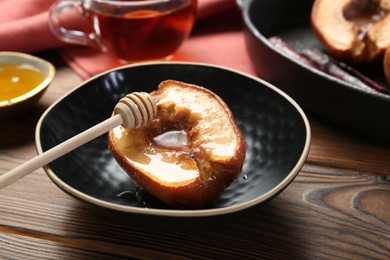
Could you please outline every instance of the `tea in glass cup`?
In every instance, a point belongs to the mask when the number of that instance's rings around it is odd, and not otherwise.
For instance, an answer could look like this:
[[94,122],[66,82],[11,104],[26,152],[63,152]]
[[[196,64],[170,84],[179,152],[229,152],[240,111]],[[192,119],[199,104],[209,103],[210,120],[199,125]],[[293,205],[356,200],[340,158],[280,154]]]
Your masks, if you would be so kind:
[[[100,0],[86,0],[82,1],[72,0],[60,0],[53,4],[50,10],[49,25],[54,35],[63,41],[74,44],[96,47],[103,51],[111,50],[119,59],[130,62],[168,59],[181,45],[189,35],[192,29],[195,19],[196,6],[197,0],[121,0],[110,1]],[[86,32],[64,28],[61,22],[61,16],[67,11],[76,12],[86,19],[90,31]]]

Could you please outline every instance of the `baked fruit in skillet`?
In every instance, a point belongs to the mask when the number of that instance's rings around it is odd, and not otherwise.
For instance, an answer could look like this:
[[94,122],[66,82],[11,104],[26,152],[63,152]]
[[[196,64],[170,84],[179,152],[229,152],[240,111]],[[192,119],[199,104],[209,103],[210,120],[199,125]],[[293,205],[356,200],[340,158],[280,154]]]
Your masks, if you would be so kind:
[[390,42],[390,0],[316,0],[313,5],[311,15],[311,21],[314,32],[332,55],[337,58],[355,64],[365,64],[383,60],[384,53]]

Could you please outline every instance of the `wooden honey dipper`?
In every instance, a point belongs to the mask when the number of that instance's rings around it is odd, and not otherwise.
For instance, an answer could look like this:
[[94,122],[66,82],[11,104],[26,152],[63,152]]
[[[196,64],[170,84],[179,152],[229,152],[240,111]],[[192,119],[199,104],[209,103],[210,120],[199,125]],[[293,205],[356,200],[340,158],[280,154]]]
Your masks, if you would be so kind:
[[100,136],[115,127],[121,125],[126,128],[139,128],[143,126],[155,116],[157,112],[157,107],[154,99],[150,94],[143,92],[134,92],[127,95],[118,102],[114,109],[114,115],[102,122],[67,140],[41,154],[8,172],[5,173],[0,176],[0,189],[10,184],[43,166],[86,143]]

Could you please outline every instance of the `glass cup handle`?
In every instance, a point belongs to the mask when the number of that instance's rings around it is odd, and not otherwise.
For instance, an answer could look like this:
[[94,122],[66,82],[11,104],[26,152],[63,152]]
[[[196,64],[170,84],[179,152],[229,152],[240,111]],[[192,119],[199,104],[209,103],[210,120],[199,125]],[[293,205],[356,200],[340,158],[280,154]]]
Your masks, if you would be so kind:
[[49,11],[49,25],[50,29],[55,36],[61,40],[68,43],[87,46],[98,48],[102,51],[107,51],[107,49],[101,42],[99,37],[96,33],[92,32],[88,33],[81,31],[68,29],[62,26],[60,19],[61,15],[66,11],[74,11],[79,14],[84,18],[86,17],[83,6],[82,5],[82,1],[74,0],[64,0],[55,2],[51,7]]

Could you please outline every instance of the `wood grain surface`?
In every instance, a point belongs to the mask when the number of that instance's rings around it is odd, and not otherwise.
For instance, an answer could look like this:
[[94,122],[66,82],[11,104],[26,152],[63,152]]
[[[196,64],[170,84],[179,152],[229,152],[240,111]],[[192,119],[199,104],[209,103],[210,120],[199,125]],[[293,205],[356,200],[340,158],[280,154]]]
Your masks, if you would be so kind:
[[[245,211],[223,217],[189,221],[166,220],[162,222],[150,221],[138,216],[109,211],[82,202],[66,194],[52,183],[41,168],[0,191],[0,259],[122,259],[126,258],[145,259],[390,259],[390,145],[350,134],[309,115],[312,131],[312,144],[308,159],[299,175],[279,196],[268,202]],[[55,79],[37,107],[22,119],[0,124],[0,175],[36,155],[34,136],[35,126],[41,114],[56,100],[83,81],[52,52],[38,54],[53,62],[58,70]]]

